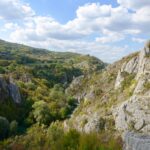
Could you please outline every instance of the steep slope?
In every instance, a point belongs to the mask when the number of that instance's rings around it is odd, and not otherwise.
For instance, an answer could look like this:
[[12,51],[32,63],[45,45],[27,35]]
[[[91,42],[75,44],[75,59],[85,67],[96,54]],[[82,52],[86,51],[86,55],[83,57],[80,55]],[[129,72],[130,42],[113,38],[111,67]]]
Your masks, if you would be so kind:
[[150,105],[149,101],[150,97],[149,93],[150,87],[150,58],[149,60],[150,52],[150,42],[147,42],[144,48],[140,53],[139,55],[122,66],[122,67],[118,75],[116,83],[116,88],[120,88],[119,87],[125,79],[122,75],[123,71],[130,75],[135,73],[134,78],[134,79],[136,83],[135,89],[131,97],[114,109],[114,115],[116,122],[116,128],[121,131],[124,131],[129,130],[130,127],[132,131],[133,130],[147,134],[150,133],[150,119],[149,105]]
[[[74,113],[71,118],[68,122],[80,131],[84,131],[89,132],[92,130],[100,130],[101,120],[105,124],[104,128],[109,128],[109,122],[113,123],[117,130],[124,131],[129,130],[133,127],[133,129],[146,133],[148,133],[149,129],[149,107],[148,109],[149,103],[149,81],[150,75],[149,77],[150,59],[149,60],[150,50],[149,43],[148,41],[144,48],[140,53],[136,53],[124,58],[120,61],[119,61],[114,64],[109,66],[103,71],[86,77],[82,77],[75,79],[67,90],[69,92],[81,101],[78,109]],[[75,87],[78,85],[78,88]]]
[[[79,99],[79,106],[74,112],[70,119],[65,121],[64,126],[66,130],[70,128],[75,128],[80,131],[88,132],[95,131],[102,131],[109,132],[122,135],[125,141],[125,150],[144,150],[150,149],[149,140],[150,140],[149,136],[142,136],[145,135],[150,134],[150,114],[149,110],[150,102],[149,103],[150,97],[149,93],[150,91],[150,41],[148,41],[140,52],[132,54],[113,64],[108,66],[106,69],[90,76],[82,77],[75,79],[67,90],[69,92],[77,98]],[[78,86],[78,89],[75,87]]]

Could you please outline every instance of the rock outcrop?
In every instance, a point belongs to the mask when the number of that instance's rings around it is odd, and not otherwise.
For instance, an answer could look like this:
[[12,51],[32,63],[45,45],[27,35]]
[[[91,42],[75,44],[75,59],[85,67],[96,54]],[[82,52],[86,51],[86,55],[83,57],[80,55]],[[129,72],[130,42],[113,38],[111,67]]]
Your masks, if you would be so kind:
[[[119,89],[121,86],[123,81],[125,80],[121,75],[122,72],[126,72],[129,74],[135,74],[135,78],[134,79],[137,83],[135,87],[132,95],[125,101],[113,108],[113,117],[114,115],[116,129],[123,133],[123,134],[128,131],[132,131],[132,133],[126,133],[125,138],[124,136],[125,146],[125,150],[146,150],[150,149],[150,136],[142,136],[145,135],[150,135],[150,56],[150,41],[148,41],[145,45],[145,46],[141,51],[138,56],[137,56],[133,58],[123,65],[121,69],[118,73],[118,76],[116,80],[115,89]],[[136,134],[136,133],[140,133],[141,134]]]
[[[88,133],[92,131],[111,130],[115,128],[117,129],[116,131],[123,135],[125,134],[124,140],[126,144],[125,145],[125,150],[146,150],[150,149],[148,141],[150,140],[149,136],[146,137],[136,133],[144,135],[150,134],[150,41],[148,41],[140,52],[128,56],[117,62],[112,65],[110,65],[103,71],[97,75],[93,75],[86,80],[83,76],[78,78],[73,81],[68,92],[75,91],[73,95],[80,101],[79,105],[74,112],[71,117],[71,118],[65,121],[65,128],[73,127],[80,131]],[[143,144],[144,149],[141,148]],[[129,82],[126,80],[130,80]]]
[[[68,94],[73,93],[74,98],[78,100],[78,104],[79,103],[84,99],[85,101],[92,100],[95,98],[95,95],[93,86],[86,87],[85,88],[83,84],[84,76],[85,75],[81,75],[81,76],[74,78],[72,82],[66,90],[65,92]],[[90,78],[90,77],[91,76],[87,77]],[[88,87],[88,92],[87,90]]]
[[147,41],[144,47],[141,51],[138,56],[133,57],[132,59],[124,63],[118,73],[117,79],[116,80],[115,89],[119,88],[120,87],[122,82],[124,79],[123,75],[121,74],[124,72],[130,73],[128,74],[135,73],[136,75],[136,79],[138,80],[143,74],[146,75],[144,74],[149,74],[150,72],[150,58],[149,60],[150,54],[150,41]]
[[124,79],[123,73],[125,72],[130,73],[128,74],[135,73],[135,75],[138,71],[139,60],[139,56],[137,56],[133,58],[127,62],[124,63],[118,73],[118,74],[115,85],[115,89],[117,89],[121,87],[121,84]]
[[143,135],[137,134],[131,132],[127,132],[125,135],[124,140],[125,141],[124,150],[150,150],[150,136],[147,135]]
[[[122,66],[121,70],[119,71],[118,76],[116,80],[116,84],[115,87],[116,89],[120,87],[124,79],[120,77],[119,77],[122,72],[128,72],[129,74],[134,73],[135,73],[135,79],[137,83],[135,87],[135,89],[131,97],[127,100],[121,104],[117,105],[119,106],[113,109],[113,114],[115,119],[116,125],[116,127],[118,130],[123,132],[127,130],[134,130],[139,131],[143,133],[150,133],[150,85],[150,59],[149,57],[150,53],[150,49],[149,45],[150,41],[145,44],[145,48],[141,51],[137,57],[133,58],[128,62]],[[121,80],[118,79],[121,78]]]
[[8,79],[8,81],[1,76],[0,79],[0,101],[3,102],[7,100],[13,100],[14,103],[19,104],[20,104],[22,100],[21,101],[21,97],[20,92],[18,87],[15,83],[12,78]]

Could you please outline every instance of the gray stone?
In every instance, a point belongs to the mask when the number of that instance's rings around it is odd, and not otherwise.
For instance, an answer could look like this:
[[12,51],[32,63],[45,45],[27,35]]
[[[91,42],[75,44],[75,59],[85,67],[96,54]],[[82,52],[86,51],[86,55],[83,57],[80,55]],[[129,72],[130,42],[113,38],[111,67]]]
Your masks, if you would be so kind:
[[150,136],[137,134],[132,132],[127,132],[125,135],[124,140],[125,144],[124,146],[124,150],[150,150]]
[[133,73],[137,73],[138,69],[138,67],[139,57],[137,56],[138,57],[134,57],[129,61],[124,63],[119,71],[116,79],[115,88],[116,89],[120,88],[121,86],[122,81],[124,81],[124,77],[122,75],[123,72],[126,72],[130,74]]
[[16,85],[16,84],[12,82],[12,84],[11,82],[8,86],[10,93],[11,96],[14,102],[19,104],[20,102],[21,104],[21,96],[19,90],[19,89]]
[[[140,55],[133,58],[126,63],[126,62],[122,65],[121,69],[118,73],[118,76],[121,76],[121,72],[125,71],[129,73],[136,73],[136,75],[135,79],[137,83],[134,91],[132,96],[124,102],[123,102],[113,109],[113,114],[115,121],[116,129],[117,129],[122,132],[124,132],[128,130],[136,130],[146,134],[149,133],[150,135],[150,89],[145,89],[145,83],[149,82],[150,80],[150,58],[146,56],[149,55],[150,53],[150,52],[149,41],[145,46],[143,50],[138,54]],[[123,80],[123,78],[117,76],[115,88],[118,88],[121,83]],[[130,128],[130,123],[134,124],[133,129]]]
[[142,119],[138,120],[134,126],[135,130],[139,131],[140,130],[144,127],[145,123],[145,121],[141,118]]

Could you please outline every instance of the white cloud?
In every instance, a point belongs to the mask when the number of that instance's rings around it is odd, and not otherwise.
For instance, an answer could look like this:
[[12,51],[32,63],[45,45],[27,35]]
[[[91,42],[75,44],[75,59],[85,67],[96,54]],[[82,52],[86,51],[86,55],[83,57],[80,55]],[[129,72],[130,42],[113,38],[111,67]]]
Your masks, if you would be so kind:
[[132,40],[134,42],[143,43],[147,40],[142,38],[137,38],[133,37]]
[[0,19],[12,20],[21,19],[28,17],[32,17],[35,14],[31,7],[30,8],[29,4],[25,4],[21,2],[18,0],[0,0]]
[[[76,16],[73,20],[69,20],[66,24],[62,24],[57,21],[53,18],[48,16],[40,16],[36,15],[33,9],[28,5],[30,4],[23,3],[18,0],[0,0],[0,18],[7,21],[3,28],[10,31],[9,36],[10,41],[23,43],[34,46],[39,47],[48,48],[53,50],[70,51],[85,53],[89,53],[98,57],[108,62],[111,62],[115,60],[128,53],[126,46],[118,46],[117,43],[127,39],[130,35],[132,41],[140,43],[144,41],[139,37],[143,34],[146,35],[150,35],[149,25],[150,27],[150,2],[147,0],[118,0],[119,6],[113,7],[110,5],[102,5],[99,3],[90,3],[79,7],[76,12]],[[19,23],[19,21],[15,22],[16,19],[21,20]],[[111,47],[115,42],[116,46]],[[89,40],[86,40],[90,37],[93,37]],[[132,36],[135,37],[137,38],[132,38]]]
[[134,10],[137,10],[143,7],[148,6],[150,5],[150,1],[148,0],[118,0],[118,3],[124,7]]
[[112,32],[105,30],[107,31],[102,32],[104,33],[104,36],[100,37],[98,37],[96,38],[96,42],[105,43],[117,42],[123,40],[125,38],[124,35],[116,32]]
[[14,23],[6,23],[4,26],[5,29],[10,30],[14,30],[18,28],[19,27],[18,24]]
[[20,40],[39,41],[41,40],[42,41],[46,40],[48,38],[52,38],[62,40],[68,40],[73,39],[71,40],[79,39],[83,37],[84,37],[84,35],[83,33],[79,31],[74,31],[76,30],[72,29],[71,28],[64,25],[62,25],[53,19],[54,18],[49,17],[35,16],[35,17],[27,19],[24,24],[19,27],[10,34],[10,38],[14,39],[15,36],[16,41]]
[[83,6],[79,7],[76,13],[77,13],[77,16],[78,18],[93,19],[101,17],[106,17],[110,16],[112,7],[110,6],[112,5],[101,5],[98,3],[90,3],[88,4],[87,4]]

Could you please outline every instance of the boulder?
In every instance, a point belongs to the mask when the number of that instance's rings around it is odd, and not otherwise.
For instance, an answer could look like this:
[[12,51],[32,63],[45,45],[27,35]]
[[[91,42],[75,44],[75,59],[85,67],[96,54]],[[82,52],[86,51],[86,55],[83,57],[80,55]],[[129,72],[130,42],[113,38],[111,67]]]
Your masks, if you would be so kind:
[[146,135],[139,134],[131,132],[127,132],[126,134],[125,132],[124,140],[125,144],[124,146],[124,150],[150,150],[150,136]]

